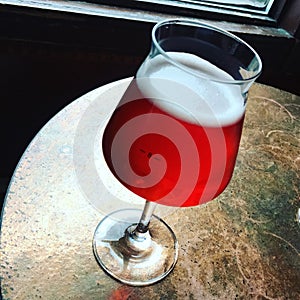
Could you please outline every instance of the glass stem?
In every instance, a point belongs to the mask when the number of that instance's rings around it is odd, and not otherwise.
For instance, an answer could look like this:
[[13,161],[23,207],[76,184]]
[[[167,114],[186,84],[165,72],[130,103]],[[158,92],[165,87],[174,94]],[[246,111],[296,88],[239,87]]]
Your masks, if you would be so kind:
[[142,215],[138,224],[135,230],[136,232],[141,233],[146,233],[148,230],[150,222],[150,220],[155,209],[158,203],[146,201]]

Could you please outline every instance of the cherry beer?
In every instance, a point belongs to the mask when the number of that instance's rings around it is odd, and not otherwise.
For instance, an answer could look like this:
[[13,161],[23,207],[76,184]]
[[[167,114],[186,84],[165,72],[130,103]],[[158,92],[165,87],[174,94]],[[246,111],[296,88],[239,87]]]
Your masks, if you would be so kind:
[[[147,200],[171,206],[195,206],[211,200],[220,194],[226,187],[232,175],[238,150],[244,116],[244,101],[238,86],[228,84],[228,80],[233,80],[231,76],[209,62],[191,54],[171,52],[167,55],[184,67],[173,66],[163,55],[158,55],[150,61],[146,60],[139,70],[109,121],[103,136],[103,153],[109,167],[115,176],[131,191]],[[208,81],[207,77],[216,79]],[[185,70],[188,65],[189,71]]]

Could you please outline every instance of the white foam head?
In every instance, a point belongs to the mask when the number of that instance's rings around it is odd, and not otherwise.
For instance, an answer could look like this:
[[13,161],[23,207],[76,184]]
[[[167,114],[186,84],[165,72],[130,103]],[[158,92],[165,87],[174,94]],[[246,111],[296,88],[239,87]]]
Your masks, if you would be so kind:
[[[157,106],[183,120],[194,123],[199,123],[206,126],[224,126],[232,124],[240,120],[244,113],[244,100],[241,94],[241,88],[233,83],[233,79],[230,75],[207,61],[200,58],[192,54],[175,52],[168,52],[167,55],[174,61],[179,64],[179,67],[167,60],[162,54],[145,61],[138,71],[136,76],[138,87],[146,97],[152,99]],[[223,83],[230,80],[232,83]],[[213,77],[216,80],[208,80]]]

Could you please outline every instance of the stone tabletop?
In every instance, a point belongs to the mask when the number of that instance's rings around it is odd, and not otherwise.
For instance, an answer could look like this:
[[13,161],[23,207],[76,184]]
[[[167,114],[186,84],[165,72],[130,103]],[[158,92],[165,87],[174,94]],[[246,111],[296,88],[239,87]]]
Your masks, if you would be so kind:
[[[71,103],[48,122],[39,132],[24,153],[16,169],[6,196],[2,216],[0,256],[1,291],[3,299],[105,299],[300,299],[300,256],[299,185],[300,155],[299,134],[300,97],[265,85],[255,84],[250,90],[242,140],[233,178],[224,193],[213,201],[200,207],[173,209],[162,207],[156,212],[173,228],[179,243],[179,259],[172,273],[159,283],[145,287],[132,287],[121,284],[108,276],[98,265],[92,252],[92,238],[98,222],[116,207],[141,206],[140,199],[131,198],[106,171],[98,149],[101,129],[130,81],[126,79],[94,90]],[[106,200],[110,197],[123,200],[112,205]]]

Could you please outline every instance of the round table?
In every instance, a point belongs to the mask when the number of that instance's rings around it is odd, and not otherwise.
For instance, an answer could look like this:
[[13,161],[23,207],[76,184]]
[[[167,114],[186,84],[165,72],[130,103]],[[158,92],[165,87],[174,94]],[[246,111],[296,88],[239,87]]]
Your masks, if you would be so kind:
[[93,90],[71,103],[50,120],[39,132],[25,151],[12,177],[3,208],[1,232],[1,291],[3,299],[191,299],[300,299],[300,280],[299,171],[300,167],[299,144],[299,117],[300,97],[265,85],[256,84],[250,89],[242,139],[233,177],[225,192],[214,201],[199,207],[174,209],[163,207],[156,212],[175,230],[179,243],[179,259],[172,273],[159,283],[141,288],[126,286],[109,277],[98,265],[92,252],[92,238],[98,222],[109,212],[117,207],[141,206],[141,199],[130,197],[109,173],[101,157],[99,140],[101,129],[131,80],[124,79]]

